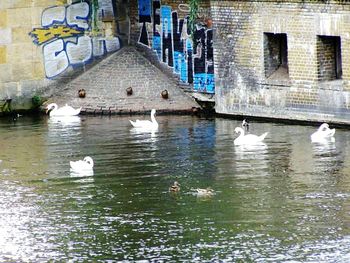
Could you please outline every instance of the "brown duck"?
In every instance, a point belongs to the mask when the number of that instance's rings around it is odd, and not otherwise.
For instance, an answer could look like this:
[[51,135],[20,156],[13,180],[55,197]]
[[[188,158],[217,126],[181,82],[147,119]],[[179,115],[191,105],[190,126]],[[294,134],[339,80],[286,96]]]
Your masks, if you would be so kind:
[[179,192],[180,190],[180,185],[176,180],[173,185],[169,187],[169,191],[172,192]]

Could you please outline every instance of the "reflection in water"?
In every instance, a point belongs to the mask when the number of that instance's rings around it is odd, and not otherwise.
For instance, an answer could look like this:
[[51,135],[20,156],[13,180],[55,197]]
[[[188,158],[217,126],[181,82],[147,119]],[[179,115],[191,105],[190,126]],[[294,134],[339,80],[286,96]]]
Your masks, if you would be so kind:
[[130,132],[136,139],[140,140],[140,139],[144,142],[151,142],[153,143],[157,141],[158,133],[158,129],[152,129],[136,128],[132,128],[131,130],[130,128]]
[[[72,122],[58,121],[45,118],[37,120],[21,118],[14,124],[0,121],[0,189],[0,262],[35,262],[62,261],[66,262],[105,261],[134,262],[139,261],[166,262],[170,261],[201,262],[256,262],[317,261],[330,262],[336,258],[341,262],[349,261],[348,249],[350,245],[350,183],[349,132],[344,130],[337,131],[336,141],[325,144],[311,144],[310,137],[313,127],[250,122],[252,131],[257,134],[269,131],[269,135],[261,146],[234,146],[234,128],[240,125],[240,121],[221,119],[204,119],[187,116],[159,116],[162,124],[160,131],[147,132],[130,129],[130,124],[127,117],[81,117]],[[81,159],[88,155],[92,156],[95,164],[93,175],[76,175],[70,172],[69,161]],[[208,187],[216,190],[214,196],[200,198],[194,193],[194,189]],[[181,190],[175,197],[170,195],[168,188],[175,180],[181,184]]]
[[[133,143],[142,147],[145,152],[146,150],[149,154],[150,155],[146,158],[154,158],[156,157],[156,153],[158,149],[157,146],[158,134],[158,130],[147,130],[140,128],[134,128],[130,129],[130,131],[131,136],[132,134]],[[132,157],[136,159],[138,155],[134,156]]]
[[337,151],[334,137],[320,141],[312,143],[313,152],[313,156],[315,164],[314,166],[315,172],[323,172],[328,170],[332,170],[332,173],[336,172],[339,168],[338,166],[343,162],[339,159],[339,155]]
[[[42,120],[33,119],[24,117],[21,117],[16,123],[10,122],[3,118],[4,124],[0,122],[0,158],[2,161],[0,165],[0,173],[10,177],[16,176],[16,178],[20,178],[29,174],[32,176],[36,176],[40,175],[45,171],[46,167],[42,162],[45,157],[41,150],[44,143],[43,137],[37,136],[38,131],[42,129]],[[8,128],[2,129],[3,124]],[[34,165],[35,169],[32,168]]]
[[80,182],[88,182],[93,183],[94,181],[93,177],[94,173],[94,171],[91,171],[77,172],[71,169],[69,172],[70,177],[75,178],[80,177],[78,178],[83,178],[78,181]]
[[64,126],[75,126],[80,125],[81,121],[81,120],[80,116],[51,116],[48,121],[49,125],[52,124],[56,124]]
[[73,177],[87,177],[92,176],[94,175],[94,171],[92,170],[87,170],[77,171],[70,168],[70,176]]
[[332,138],[320,140],[312,143],[313,149],[315,153],[322,153],[331,151],[335,151],[336,147],[335,143],[335,139],[334,137],[330,137]]
[[[238,172],[238,174],[244,174],[244,176],[266,176],[268,171],[268,160],[267,162],[268,146],[264,143],[259,143],[252,145],[243,145],[235,146],[236,162],[236,169]],[[252,170],[257,172],[251,172]]]
[[[45,161],[49,167],[52,172],[51,175],[53,178],[59,174],[63,175],[60,171],[65,171],[64,175],[70,169],[68,157],[70,159],[78,159],[82,158],[87,154],[81,153],[81,144],[85,142],[82,136],[81,127],[81,116],[55,116],[47,119],[48,132],[47,135],[47,144],[51,146],[47,149],[47,158]],[[56,160],[53,162],[49,160]]]

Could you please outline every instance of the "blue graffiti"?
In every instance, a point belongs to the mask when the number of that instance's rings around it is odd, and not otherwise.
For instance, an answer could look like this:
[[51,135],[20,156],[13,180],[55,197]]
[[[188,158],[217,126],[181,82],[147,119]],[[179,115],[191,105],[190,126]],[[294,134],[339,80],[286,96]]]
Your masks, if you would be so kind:
[[[188,17],[179,20],[177,11],[172,11],[171,6],[161,5],[160,0],[139,0],[139,22],[143,24],[140,34],[139,42],[149,47],[149,43],[152,43],[151,47],[155,52],[159,60],[173,69],[174,74],[179,75],[180,82],[184,83],[193,84],[194,91],[209,93],[215,93],[215,87],[213,55],[213,31],[205,26],[198,25],[193,35],[194,43],[187,29]],[[149,42],[148,35],[145,23],[153,23],[153,30],[151,42]]]
[[194,90],[202,92],[213,93],[215,92],[214,83],[214,74],[202,73],[196,73],[198,74],[194,74]]
[[158,34],[158,36],[154,35],[153,38],[152,46],[153,50],[155,50],[160,61],[161,57],[161,38]]
[[138,3],[139,16],[140,20],[139,22],[141,23],[146,22],[151,22],[151,11],[152,9],[151,0],[139,0]]
[[161,16],[161,22],[163,35],[166,37],[169,35],[167,34],[171,34],[172,20],[171,11],[171,7],[169,6],[161,6],[160,14]]

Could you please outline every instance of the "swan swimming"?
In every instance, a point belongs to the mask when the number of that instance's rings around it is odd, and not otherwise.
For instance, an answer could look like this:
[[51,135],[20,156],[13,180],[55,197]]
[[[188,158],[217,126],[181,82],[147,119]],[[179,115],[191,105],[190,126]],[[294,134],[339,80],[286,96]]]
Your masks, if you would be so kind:
[[236,127],[235,130],[236,133],[240,133],[239,137],[238,137],[234,140],[234,144],[237,145],[245,145],[258,144],[262,142],[265,138],[267,136],[268,132],[266,132],[259,136],[253,134],[249,134],[245,135],[245,133],[244,129],[240,127]]
[[72,116],[79,115],[80,111],[81,111],[81,107],[77,109],[74,109],[73,107],[66,105],[60,108],[57,107],[59,106],[55,103],[50,103],[46,108],[46,113],[50,112],[49,113],[49,116]]
[[70,165],[71,171],[75,172],[76,173],[80,173],[91,172],[93,169],[94,163],[92,158],[88,156],[87,156],[82,160],[74,161],[70,161]]
[[158,128],[158,124],[155,118],[156,111],[157,110],[153,109],[151,111],[151,121],[147,120],[139,120],[133,121],[129,120],[132,125],[134,128],[145,129],[156,129]]
[[323,123],[323,125],[322,123],[316,132],[315,132],[310,136],[312,141],[314,142],[317,141],[324,141],[322,140],[333,138],[333,137],[335,133],[335,128],[331,129],[330,129],[328,124],[327,123]]

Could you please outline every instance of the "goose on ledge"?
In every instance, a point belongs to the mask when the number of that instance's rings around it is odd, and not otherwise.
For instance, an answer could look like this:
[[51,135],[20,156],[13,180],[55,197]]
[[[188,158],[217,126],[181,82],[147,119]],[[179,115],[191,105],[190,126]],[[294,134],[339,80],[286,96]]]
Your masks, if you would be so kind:
[[147,120],[139,120],[133,121],[129,120],[132,125],[134,128],[145,129],[157,129],[158,127],[158,123],[155,118],[156,111],[157,110],[153,109],[151,111],[151,121]]
[[57,107],[59,106],[55,103],[50,103],[46,108],[46,113],[49,113],[49,116],[74,116],[79,115],[80,111],[81,111],[81,107],[77,109],[74,109],[73,107],[66,105],[60,108]]
[[323,125],[322,123],[316,132],[315,132],[310,136],[312,141],[318,141],[332,138],[334,136],[335,132],[335,128],[331,129],[330,129],[328,124],[327,123],[323,123]]
[[236,127],[235,130],[235,132],[240,134],[234,141],[234,145],[247,145],[258,144],[262,142],[265,138],[267,136],[268,132],[266,132],[259,136],[253,134],[249,134],[245,135],[245,133],[244,129],[240,127]]

